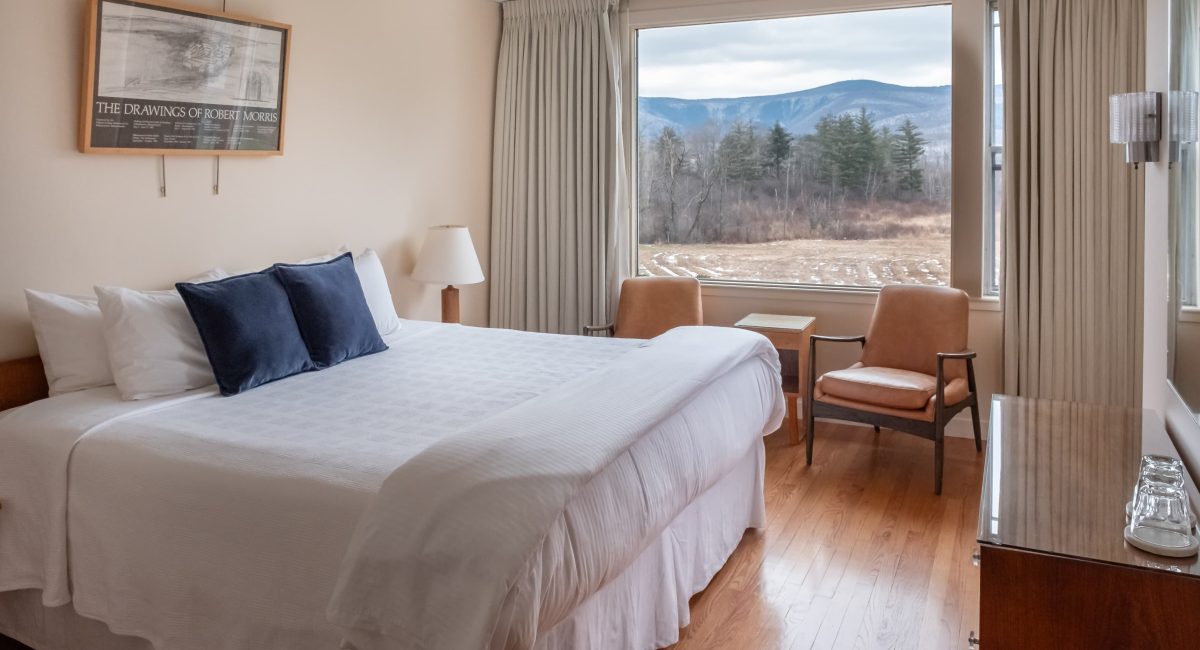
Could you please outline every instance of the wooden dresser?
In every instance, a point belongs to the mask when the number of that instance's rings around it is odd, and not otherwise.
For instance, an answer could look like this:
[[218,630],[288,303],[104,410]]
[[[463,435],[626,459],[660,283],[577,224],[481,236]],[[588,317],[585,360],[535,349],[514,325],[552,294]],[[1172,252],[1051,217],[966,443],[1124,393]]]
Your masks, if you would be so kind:
[[1087,648],[1200,648],[1200,560],[1194,557],[1181,560],[1157,556],[1132,548],[1124,542],[1125,508],[1144,453],[1177,454],[1157,415],[1133,409],[998,396],[993,400],[985,471],[979,512],[980,612],[979,647],[984,649]]

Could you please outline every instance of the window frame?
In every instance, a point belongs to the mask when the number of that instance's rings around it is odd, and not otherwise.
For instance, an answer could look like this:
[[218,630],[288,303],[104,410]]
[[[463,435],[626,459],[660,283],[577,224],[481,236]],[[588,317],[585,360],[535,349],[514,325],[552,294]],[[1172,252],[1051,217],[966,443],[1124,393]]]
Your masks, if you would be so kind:
[[982,295],[986,297],[1000,297],[1001,261],[997,259],[1001,242],[997,237],[997,229],[1003,226],[1002,215],[996,214],[999,207],[996,197],[996,189],[1003,180],[1003,140],[996,142],[995,104],[996,100],[995,90],[997,81],[995,77],[997,36],[999,21],[999,11],[998,0],[987,0],[986,85],[985,149],[987,153],[984,163],[986,167],[983,196],[985,201],[983,218]]
[[[864,11],[944,5],[952,6],[952,65],[951,220],[950,286],[965,290],[972,298],[995,299],[983,290],[984,219],[991,201],[982,195],[987,183],[981,174],[959,172],[963,166],[954,164],[964,152],[957,142],[970,141],[966,159],[979,155],[980,167],[972,165],[966,169],[990,167],[990,157],[983,155],[984,130],[991,122],[979,105],[984,102],[983,92],[975,92],[977,103],[966,102],[961,108],[956,100],[960,87],[980,86],[990,72],[960,65],[961,61],[990,61],[990,57],[981,57],[991,38],[980,15],[989,16],[989,0],[755,0],[681,6],[667,0],[642,0],[624,8],[620,15],[624,80],[628,81],[623,97],[626,163],[626,180],[631,209],[625,231],[629,241],[628,274],[635,277],[639,271],[638,134],[638,68],[637,51],[638,33],[640,29],[849,13]],[[881,287],[700,279],[701,285],[727,288],[766,289],[816,294],[829,292],[863,294],[876,294]]]

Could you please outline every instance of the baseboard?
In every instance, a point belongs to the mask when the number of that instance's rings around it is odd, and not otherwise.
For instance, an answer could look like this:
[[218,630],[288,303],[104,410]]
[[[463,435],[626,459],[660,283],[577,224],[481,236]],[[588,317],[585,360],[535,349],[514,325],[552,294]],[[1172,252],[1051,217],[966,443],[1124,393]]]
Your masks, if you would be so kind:
[[[964,411],[949,422],[946,427],[945,431],[946,437],[965,438],[974,439],[972,422],[969,411]],[[989,419],[981,413],[981,432],[982,438],[986,440],[988,436],[988,431]]]
[[[946,437],[973,439],[973,428],[969,410],[960,413],[946,425],[945,432]],[[984,413],[981,413],[981,435],[985,441],[988,436],[988,428],[989,420]],[[870,428],[873,425],[856,422],[836,420],[840,424]],[[804,421],[801,413],[800,421],[802,427]]]

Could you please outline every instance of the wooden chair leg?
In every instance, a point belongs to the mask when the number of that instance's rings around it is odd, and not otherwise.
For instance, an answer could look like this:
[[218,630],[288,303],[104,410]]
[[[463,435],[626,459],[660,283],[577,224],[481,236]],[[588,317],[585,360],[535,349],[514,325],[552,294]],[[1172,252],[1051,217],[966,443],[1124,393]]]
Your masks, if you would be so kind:
[[806,464],[811,466],[813,451],[813,440],[815,432],[815,419],[811,403],[805,407],[806,427],[805,443],[806,445]]
[[936,495],[941,495],[942,491],[944,455],[944,434],[943,425],[938,424],[935,441],[934,474],[934,490]]
[[979,408],[978,401],[971,408],[974,436],[977,453],[982,451],[981,427],[980,423]]
[[800,436],[798,413],[798,404],[799,396],[794,397],[788,394],[787,399],[787,417],[789,441],[790,445],[798,445]]

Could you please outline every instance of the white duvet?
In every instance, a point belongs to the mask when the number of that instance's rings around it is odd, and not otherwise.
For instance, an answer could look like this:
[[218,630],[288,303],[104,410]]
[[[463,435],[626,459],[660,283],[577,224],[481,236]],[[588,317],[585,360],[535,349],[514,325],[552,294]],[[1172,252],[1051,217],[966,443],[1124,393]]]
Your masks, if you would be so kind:
[[[0,589],[43,588],[46,605],[72,603],[79,613],[105,621],[114,631],[148,638],[161,650],[190,649],[334,648],[344,633],[323,617],[356,526],[385,479],[436,443],[461,434],[626,358],[640,342],[409,324],[387,352],[272,384],[230,399],[205,391],[133,404],[117,400],[111,387],[56,397],[0,416]],[[686,408],[736,422],[727,437],[750,441],[782,416],[777,367],[759,362],[728,369],[720,380],[724,404]],[[631,478],[613,464],[590,482],[594,493],[580,502],[595,504],[624,481],[654,481],[655,467]],[[575,591],[594,587],[594,579],[560,586]],[[549,612],[537,627],[548,625],[563,612]],[[546,562],[570,561],[549,551]],[[586,531],[604,517],[579,522]],[[694,421],[695,431],[710,429]]]

